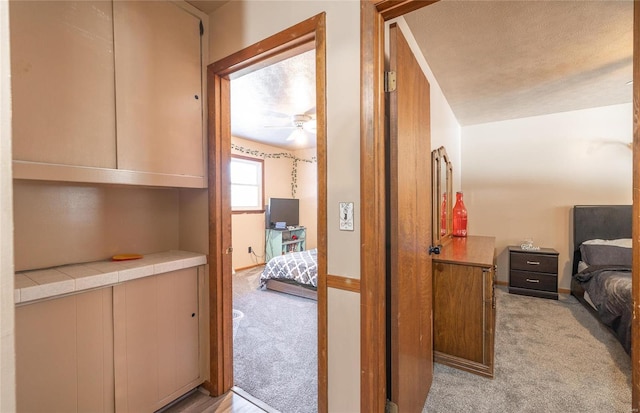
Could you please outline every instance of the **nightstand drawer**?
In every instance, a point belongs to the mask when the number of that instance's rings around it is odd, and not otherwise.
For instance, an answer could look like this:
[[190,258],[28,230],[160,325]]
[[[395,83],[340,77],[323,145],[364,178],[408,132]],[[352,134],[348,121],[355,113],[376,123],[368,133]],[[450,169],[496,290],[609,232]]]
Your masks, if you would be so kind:
[[516,253],[512,252],[510,255],[510,268],[513,270],[517,270],[538,272],[554,274],[557,274],[558,268],[558,259],[557,255],[548,255],[536,253]]
[[544,291],[557,292],[557,276],[553,275],[512,270],[510,274],[510,287],[515,287],[539,290]]

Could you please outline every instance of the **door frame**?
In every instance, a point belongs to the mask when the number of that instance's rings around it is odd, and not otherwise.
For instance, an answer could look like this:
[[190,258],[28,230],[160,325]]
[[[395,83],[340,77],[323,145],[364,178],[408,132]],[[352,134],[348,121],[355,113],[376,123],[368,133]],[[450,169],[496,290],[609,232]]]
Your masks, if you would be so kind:
[[227,251],[231,246],[231,218],[229,173],[227,167],[231,154],[230,103],[230,80],[309,50],[315,49],[316,61],[316,95],[318,207],[317,220],[318,276],[317,294],[318,304],[318,412],[326,412],[328,403],[327,370],[327,228],[326,222],[327,180],[326,153],[326,13],[321,13],[207,66],[208,132],[209,261],[209,379],[203,385],[213,396],[219,396],[230,390],[233,384],[232,284],[230,255]]
[[[384,67],[384,22],[437,2],[418,0],[361,0],[360,34],[361,38],[361,137],[360,141],[361,179],[361,382],[361,412],[384,412],[386,402],[386,381],[385,278],[385,150],[384,146],[385,132],[385,108],[383,79]],[[639,128],[640,106],[640,5],[634,1],[633,80],[633,255],[632,288],[634,315],[632,323],[632,411],[640,412],[640,317],[635,316],[640,310],[640,278],[638,274],[640,267],[640,132]]]
[[361,120],[360,157],[361,227],[361,412],[384,412],[387,398],[386,327],[386,259],[385,230],[386,220],[385,201],[386,197],[385,180],[385,101],[383,80],[384,66],[384,22],[436,2],[434,1],[361,0]]

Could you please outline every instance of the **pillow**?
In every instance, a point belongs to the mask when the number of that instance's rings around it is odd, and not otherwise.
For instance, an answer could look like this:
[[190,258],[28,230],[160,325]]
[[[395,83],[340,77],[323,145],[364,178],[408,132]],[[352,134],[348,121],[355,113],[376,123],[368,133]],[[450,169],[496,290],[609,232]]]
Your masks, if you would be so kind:
[[584,241],[583,244],[592,245],[611,245],[623,247],[628,248],[632,248],[632,238],[623,238],[621,239],[615,239],[609,240],[599,239],[595,239]]
[[589,240],[582,243],[580,249],[582,260],[589,265],[617,265],[632,266],[632,256],[631,239],[603,240]]

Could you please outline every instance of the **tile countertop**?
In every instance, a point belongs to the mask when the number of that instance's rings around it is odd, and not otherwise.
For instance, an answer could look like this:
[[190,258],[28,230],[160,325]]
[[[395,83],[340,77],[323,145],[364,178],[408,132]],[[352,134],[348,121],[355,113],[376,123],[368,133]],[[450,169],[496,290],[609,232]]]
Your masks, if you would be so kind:
[[206,255],[192,252],[172,250],[163,252],[144,255],[141,259],[122,261],[114,261],[108,260],[61,266],[51,268],[18,272],[15,276],[15,289],[14,298],[16,304],[106,286],[135,279],[206,264]]

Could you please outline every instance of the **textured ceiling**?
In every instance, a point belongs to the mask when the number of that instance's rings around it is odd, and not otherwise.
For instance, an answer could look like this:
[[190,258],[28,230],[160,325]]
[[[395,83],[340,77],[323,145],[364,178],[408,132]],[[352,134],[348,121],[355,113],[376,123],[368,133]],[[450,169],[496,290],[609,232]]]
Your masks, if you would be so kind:
[[404,16],[453,111],[461,126],[630,102],[632,101],[632,85],[625,84],[632,79],[632,47],[633,1],[474,1],[444,0]]
[[[311,50],[242,76],[231,81],[231,130],[233,136],[252,140],[287,149],[311,148],[316,146],[316,137],[314,123],[316,113],[315,102],[315,50]],[[297,127],[293,124],[296,115],[299,121],[307,120]]]
[[[443,0],[404,16],[406,21],[460,124],[470,125],[631,102],[632,57],[633,1],[485,1]],[[249,74],[232,81],[232,133],[237,136],[289,149],[315,146],[315,134],[305,131],[306,143],[286,140],[294,129],[291,116],[305,113],[314,115],[315,89],[314,57],[312,51]],[[188,1],[208,13],[228,1]]]

